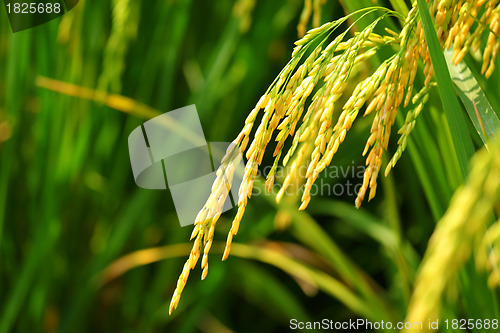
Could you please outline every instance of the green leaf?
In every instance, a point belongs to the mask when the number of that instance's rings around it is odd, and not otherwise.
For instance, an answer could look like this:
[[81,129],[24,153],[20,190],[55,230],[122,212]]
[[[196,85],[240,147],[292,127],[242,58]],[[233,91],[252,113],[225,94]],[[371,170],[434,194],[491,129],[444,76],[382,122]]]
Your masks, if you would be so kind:
[[305,281],[316,286],[325,293],[337,299],[354,312],[371,319],[385,317],[380,317],[379,309],[370,306],[368,302],[360,297],[348,286],[331,276],[325,272],[312,268],[286,255],[275,250],[253,245],[247,245],[238,243],[234,243],[231,250],[231,254],[238,257],[257,260],[274,266],[294,277]]
[[430,16],[425,0],[417,0],[418,6],[427,43],[438,86],[439,92],[442,102],[445,114],[448,121],[456,154],[458,158],[459,164],[463,179],[466,179],[468,172],[468,161],[474,150],[471,139],[468,133],[466,124],[462,114],[461,110],[446,63],[441,47],[434,28],[433,22]]
[[267,270],[260,267],[260,266],[248,261],[241,261],[234,265],[235,269],[232,276],[238,277],[233,280],[235,289],[240,292],[253,304],[266,312],[270,317],[274,316],[277,321],[287,322],[286,318],[296,318],[300,321],[311,321],[310,317],[299,300],[296,293],[290,288],[283,284],[281,280],[277,278]]
[[495,112],[488,99],[482,90],[478,82],[465,62],[461,62],[455,66],[452,61],[453,53],[451,49],[444,52],[450,74],[455,85],[456,91],[466,109],[468,114],[476,129],[483,143],[487,146],[487,141],[493,137],[500,127],[500,120]]

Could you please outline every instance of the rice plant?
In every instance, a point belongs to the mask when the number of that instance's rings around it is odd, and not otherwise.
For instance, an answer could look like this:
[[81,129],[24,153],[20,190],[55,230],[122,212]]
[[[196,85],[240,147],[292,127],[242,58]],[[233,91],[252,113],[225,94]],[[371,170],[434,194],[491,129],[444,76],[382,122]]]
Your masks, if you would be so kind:
[[[305,36],[297,41],[290,60],[247,117],[244,128],[233,142],[248,158],[242,185],[239,189],[238,209],[229,232],[222,260],[226,259],[252,193],[253,183],[269,143],[277,141],[273,154],[275,161],[266,179],[267,190],[273,186],[277,166],[281,162],[285,167],[290,161],[291,167],[276,198],[278,204],[287,188],[297,175],[296,170],[303,165],[307,165],[303,193],[299,210],[305,209],[311,200],[310,190],[317,177],[330,163],[357,117],[360,110],[364,108],[364,115],[375,114],[363,154],[367,156],[363,184],[354,203],[359,207],[369,190],[369,201],[375,196],[383,155],[388,146],[392,129],[399,109],[411,106],[406,112],[405,121],[399,130],[398,148],[385,168],[385,176],[396,165],[407,145],[407,141],[418,116],[425,106],[430,89],[435,86],[433,66],[425,35],[420,11],[427,10],[427,3],[419,8],[416,1],[406,17],[395,11],[380,7],[366,8],[308,31]],[[441,50],[453,49],[453,63],[458,65],[469,52],[482,54],[481,73],[488,77],[492,75],[500,43],[497,34],[500,22],[500,7],[493,1],[427,1]],[[191,270],[195,267],[203,248],[202,279],[208,274],[208,254],[212,245],[215,226],[226,198],[220,191],[221,186],[230,187],[230,183],[220,179],[231,174],[233,147],[231,147],[218,172],[219,177],[205,206],[197,217],[191,239],[195,239],[190,255],[179,278],[170,307],[170,313],[177,305]],[[361,82],[356,82],[354,90],[344,105],[334,108],[348,84],[354,66],[371,58],[384,46],[392,46],[394,54],[382,62],[374,72]],[[401,31],[395,32],[386,27],[384,36],[373,32],[378,24],[391,16],[403,20]],[[349,37],[350,30],[357,22],[356,18],[376,11],[379,17],[362,30]],[[300,35],[311,11],[311,1],[307,1],[298,30]],[[329,36],[349,19],[352,25],[329,42]],[[416,75],[421,69],[424,79],[423,86],[414,88]],[[264,114],[252,138],[251,133],[260,111]],[[487,44],[481,50],[481,37],[487,35]],[[292,145],[286,150],[286,141],[289,137]]]
[[[493,320],[500,317],[499,286],[499,140],[499,3],[495,0],[376,1],[370,0],[216,1],[109,1],[84,0],[62,17],[24,32],[12,33],[6,13],[0,8],[0,287],[0,332],[232,332],[278,332],[293,329],[293,323],[317,323],[325,318],[340,323],[351,320],[427,323],[439,319],[439,332],[454,331],[453,320],[473,320],[472,332],[494,331]],[[170,192],[142,190],[134,183],[127,146],[127,135],[144,121],[191,103],[197,106],[207,141],[234,141],[221,164],[209,199],[191,228],[180,228]],[[242,181],[235,211],[221,212],[240,155],[247,162]],[[315,189],[322,186],[346,188],[351,181],[357,191],[318,195]],[[188,279],[193,273],[205,280]],[[349,170],[332,175],[329,170]],[[375,331],[395,332],[387,327]]]

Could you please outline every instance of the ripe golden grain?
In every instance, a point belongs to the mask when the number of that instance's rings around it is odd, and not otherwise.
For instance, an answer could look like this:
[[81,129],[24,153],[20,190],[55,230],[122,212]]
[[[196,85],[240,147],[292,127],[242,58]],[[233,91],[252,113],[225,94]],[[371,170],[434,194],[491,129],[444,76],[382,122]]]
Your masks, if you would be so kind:
[[[228,258],[234,237],[237,233],[253,188],[253,184],[265,152],[273,137],[276,143],[273,154],[275,161],[266,181],[268,191],[274,186],[276,169],[281,159],[285,167],[292,160],[291,167],[276,198],[279,203],[290,184],[305,184],[299,209],[305,209],[310,201],[312,186],[322,171],[329,166],[361,110],[365,106],[364,116],[374,114],[371,129],[363,153],[366,158],[366,167],[362,184],[355,201],[356,208],[360,206],[369,191],[368,201],[374,197],[377,189],[377,179],[382,163],[382,157],[387,149],[396,116],[401,106],[410,107],[403,125],[399,130],[398,147],[385,169],[386,176],[400,158],[407,145],[408,139],[427,100],[429,91],[433,86],[434,72],[417,8],[415,3],[406,18],[400,33],[387,29],[385,36],[372,32],[378,22],[388,16],[387,11],[365,29],[348,37],[348,31],[338,34],[331,43],[327,41],[329,34],[349,17],[318,26],[322,0],[306,0],[298,29],[300,38],[295,44],[291,59],[268,90],[260,99],[247,117],[244,127],[233,143],[248,159],[239,192],[238,209],[231,226],[222,259]],[[487,42],[482,53],[482,71],[488,78],[492,73],[500,45],[498,34],[500,27],[500,7],[497,0],[434,0],[429,0],[430,13],[434,17],[437,33],[443,49],[453,48],[453,61],[458,64],[470,50],[479,50],[482,36],[487,33]],[[208,274],[208,255],[212,244],[215,227],[230,188],[234,171],[233,154],[227,153],[217,174],[217,178],[207,203],[197,216],[191,239],[194,239],[193,248],[179,278],[170,307],[170,313],[177,305],[191,270],[195,267],[203,249],[202,264],[202,280]],[[358,83],[344,105],[338,104],[352,80],[351,73],[355,65],[364,62],[375,54],[381,46],[390,44],[397,49],[395,55],[385,61],[367,78]],[[414,90],[415,79],[419,68],[423,68],[424,86]],[[306,179],[299,179],[298,167],[307,166]],[[314,28],[306,33],[305,28],[312,13]],[[260,112],[263,116],[252,138],[251,134]],[[284,147],[290,138],[291,146],[285,154]],[[491,275],[493,280],[500,277]]]

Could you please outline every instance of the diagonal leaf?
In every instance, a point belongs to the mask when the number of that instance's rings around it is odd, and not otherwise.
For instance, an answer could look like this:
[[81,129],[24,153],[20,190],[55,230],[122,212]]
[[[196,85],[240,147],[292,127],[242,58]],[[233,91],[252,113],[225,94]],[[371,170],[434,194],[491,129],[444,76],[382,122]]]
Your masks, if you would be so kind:
[[252,262],[248,261],[242,261],[235,265],[234,277],[235,287],[249,301],[268,313],[268,316],[273,318],[278,321],[286,321],[286,318],[296,318],[300,321],[310,321],[311,319],[304,307],[300,302],[295,292],[284,284],[281,280],[267,270]]
[[459,163],[463,179],[466,179],[468,172],[468,161],[470,156],[475,152],[466,125],[463,115],[461,113],[461,108],[454,90],[453,85],[439,41],[425,0],[418,0],[418,7],[433,67],[438,85],[439,92],[442,102],[445,114],[449,124],[452,139]]
[[488,99],[482,90],[478,82],[465,62],[454,65],[452,61],[452,53],[451,49],[444,52],[450,74],[455,86],[457,93],[465,107],[469,116],[484,144],[487,146],[487,141],[493,138],[494,134],[500,129],[500,120],[495,112]]

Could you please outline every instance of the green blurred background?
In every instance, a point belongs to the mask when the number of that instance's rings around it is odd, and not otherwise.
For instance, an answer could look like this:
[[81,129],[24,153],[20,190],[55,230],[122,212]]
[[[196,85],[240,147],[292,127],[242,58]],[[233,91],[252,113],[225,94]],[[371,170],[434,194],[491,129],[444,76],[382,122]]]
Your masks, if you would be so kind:
[[[273,332],[287,330],[291,318],[302,320],[343,320],[360,317],[383,320],[403,320],[413,277],[436,219],[443,213],[452,190],[441,186],[447,167],[439,161],[439,152],[449,147],[421,141],[420,146],[410,146],[430,175],[420,175],[406,154],[389,178],[382,177],[378,197],[358,211],[353,207],[355,196],[346,194],[336,198],[314,197],[306,212],[299,212],[294,198],[275,206],[272,196],[257,196],[251,200],[235,242],[247,245],[222,264],[216,245],[210,257],[210,270],[206,281],[199,281],[200,269],[193,270],[177,310],[169,317],[168,304],[189,249],[190,227],[180,228],[169,191],[142,190],[134,184],[126,137],[155,111],[161,113],[196,103],[207,141],[230,141],[240,132],[246,116],[289,59],[297,33],[296,27],[305,2],[298,0],[283,1],[105,0],[84,0],[60,19],[13,35],[4,10],[0,10],[0,332]],[[364,164],[361,153],[369,133],[370,119],[360,119],[335,157],[335,165],[353,168]],[[109,278],[109,268],[115,260],[135,251],[156,247],[168,260],[145,254],[147,265],[124,258],[134,269]],[[423,117],[415,136],[435,135],[439,121],[433,113]],[[338,1],[328,1],[323,7],[322,23],[345,15]],[[234,211],[223,214],[214,241],[224,242]],[[431,210],[421,185],[425,176],[438,198]],[[348,176],[323,180],[331,184],[362,181]],[[126,96],[132,100],[89,92],[84,88]],[[360,76],[370,68],[360,67]],[[365,1],[352,1],[361,6]]]

